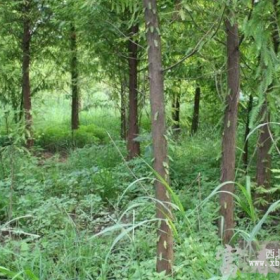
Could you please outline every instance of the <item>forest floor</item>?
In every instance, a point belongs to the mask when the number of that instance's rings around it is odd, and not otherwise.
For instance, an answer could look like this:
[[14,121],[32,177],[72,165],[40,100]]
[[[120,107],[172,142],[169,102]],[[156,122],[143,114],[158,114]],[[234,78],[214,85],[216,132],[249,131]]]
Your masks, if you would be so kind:
[[[153,180],[155,175],[148,165],[152,163],[151,139],[149,133],[148,119],[143,118],[141,137],[141,158],[137,158],[128,163],[122,159],[126,157],[126,143],[119,138],[119,121],[104,111],[104,116],[100,113],[82,115],[81,128],[74,138],[70,135],[65,120],[59,119],[56,124],[49,120],[42,126],[37,124],[35,157],[20,146],[10,145],[1,150],[0,171],[0,279],[59,280],[82,279],[144,279],[170,279],[164,275],[155,272],[156,229]],[[175,193],[174,210],[175,215],[174,226],[175,250],[174,279],[232,279],[223,277],[221,272],[222,260],[217,260],[216,255],[222,247],[217,228],[217,222],[219,218],[218,188],[220,173],[220,140],[219,133],[203,127],[196,136],[190,137],[183,133],[177,141],[170,137],[169,145],[171,186]],[[237,204],[236,208],[237,230],[241,233],[236,236],[237,240],[249,238],[258,225],[254,238],[261,240],[277,237],[280,225],[273,223],[273,219],[267,218],[266,222],[269,226],[263,228],[259,223],[261,216],[254,222],[247,209]],[[236,279],[279,279],[278,274],[270,274],[266,277],[260,274],[246,274],[239,272]],[[243,187],[250,183],[241,171],[236,178]],[[242,191],[237,189],[237,195],[247,206]]]

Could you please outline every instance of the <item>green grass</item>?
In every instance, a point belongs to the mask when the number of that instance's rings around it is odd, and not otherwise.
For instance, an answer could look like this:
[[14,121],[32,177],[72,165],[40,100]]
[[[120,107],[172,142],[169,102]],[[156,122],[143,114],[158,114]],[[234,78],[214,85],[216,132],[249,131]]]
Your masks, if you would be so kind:
[[[123,160],[126,156],[126,143],[120,139],[120,129],[119,112],[103,102],[105,96],[97,92],[92,98],[99,104],[81,112],[81,127],[73,136],[70,130],[70,103],[66,98],[49,95],[42,96],[48,103],[44,104],[38,99],[34,101],[37,109],[34,113],[35,131],[37,149],[35,155],[29,153],[18,143],[1,149],[0,169],[0,278],[13,279],[67,280],[72,279],[171,279],[162,274],[155,273],[155,249],[157,224],[154,219],[155,207],[153,182],[155,175],[147,164],[152,162],[150,123],[147,115],[143,115],[141,121],[141,143],[143,156],[128,163]],[[182,136],[174,140],[169,134],[170,172],[174,202],[182,205],[181,211],[175,211],[175,218],[173,222],[175,235],[175,248],[174,279],[223,279],[220,271],[221,261],[216,261],[216,254],[222,247],[217,231],[217,222],[219,215],[218,199],[221,149],[220,132],[202,123],[198,134],[192,137],[187,135],[188,124],[186,120]],[[238,183],[236,197],[237,240],[250,237],[264,240],[278,237],[279,225],[273,225],[269,216],[262,219],[262,214],[257,211],[252,200],[254,185],[247,182],[243,172],[239,171],[237,177]],[[278,279],[277,274],[268,276],[241,274],[236,279]],[[242,127],[239,127],[238,146],[242,145]],[[41,149],[51,152],[48,156]],[[14,127],[14,137],[18,130]],[[5,135],[3,125],[1,131]],[[189,105],[183,108],[189,110]]]

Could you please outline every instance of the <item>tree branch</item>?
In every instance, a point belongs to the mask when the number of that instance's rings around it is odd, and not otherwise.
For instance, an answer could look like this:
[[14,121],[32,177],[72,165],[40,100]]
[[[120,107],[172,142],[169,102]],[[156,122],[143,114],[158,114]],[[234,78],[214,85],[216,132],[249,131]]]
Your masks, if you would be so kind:
[[[211,27],[201,38],[193,49],[193,50],[180,60],[176,63],[171,66],[164,69],[161,71],[165,72],[169,70],[171,70],[183,62],[187,59],[191,57],[196,54],[199,50],[201,46],[202,46],[207,43],[205,42],[204,41],[206,37],[212,32],[215,26],[215,22]],[[224,8],[221,16],[219,20],[218,25],[214,32],[210,38],[210,41],[215,36],[220,28],[223,17],[224,16],[225,8]]]

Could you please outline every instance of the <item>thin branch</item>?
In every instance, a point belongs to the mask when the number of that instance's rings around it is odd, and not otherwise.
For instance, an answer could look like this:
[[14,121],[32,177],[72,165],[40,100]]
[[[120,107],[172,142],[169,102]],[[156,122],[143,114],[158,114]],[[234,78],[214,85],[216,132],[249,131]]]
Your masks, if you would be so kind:
[[280,155],[280,151],[277,145],[277,143],[274,138],[271,131],[269,125],[268,127],[268,131],[271,139],[279,155]]
[[145,48],[141,45],[132,40],[131,38],[124,33],[118,28],[116,27],[117,26],[108,21],[105,21],[106,23],[110,25],[114,28],[123,36],[128,40],[133,43],[135,44],[142,49],[145,50]]
[[[199,31],[204,32],[202,33],[206,33],[206,31],[197,24],[195,20],[190,11],[187,10],[187,12],[189,15],[193,23]],[[214,40],[223,45],[226,46],[226,43],[215,37]],[[211,40],[213,38],[212,36]]]
[[[215,22],[211,27],[202,37],[198,42],[191,52],[184,57],[176,63],[169,67],[162,70],[164,72],[171,70],[183,62],[187,59],[191,57],[196,54],[199,50],[201,46],[202,46],[207,42],[204,42],[205,38],[211,33],[215,26]],[[218,25],[216,29],[210,38],[210,40],[215,36],[220,28],[223,17],[224,16],[225,8],[224,9],[218,23]]]

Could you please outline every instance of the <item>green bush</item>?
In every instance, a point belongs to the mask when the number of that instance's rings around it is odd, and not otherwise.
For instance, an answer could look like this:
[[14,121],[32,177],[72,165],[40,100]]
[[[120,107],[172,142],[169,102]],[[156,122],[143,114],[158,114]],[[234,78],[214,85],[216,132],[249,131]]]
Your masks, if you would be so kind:
[[99,141],[102,143],[103,143],[107,142],[108,138],[106,131],[103,129],[94,125],[83,125],[81,126],[80,127],[78,131],[77,129],[77,132],[82,134],[85,133],[89,134],[93,136]]
[[107,135],[105,131],[101,128],[97,127],[93,125],[87,126],[82,126],[77,130],[73,132],[65,126],[59,126],[49,127],[43,131],[38,131],[40,132],[35,133],[35,138],[36,144],[49,151],[53,151],[55,152],[59,150],[66,150],[72,148],[81,148],[86,145],[99,144],[105,143],[107,139]]

